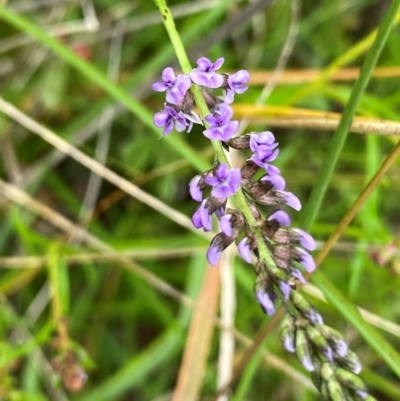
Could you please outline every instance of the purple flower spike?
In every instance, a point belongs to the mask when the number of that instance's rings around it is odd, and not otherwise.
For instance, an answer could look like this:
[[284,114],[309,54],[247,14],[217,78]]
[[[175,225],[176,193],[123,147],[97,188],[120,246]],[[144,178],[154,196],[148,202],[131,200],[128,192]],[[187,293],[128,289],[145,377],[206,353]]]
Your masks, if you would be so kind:
[[201,181],[201,176],[199,175],[197,176],[196,176],[190,181],[189,186],[189,191],[192,198],[193,199],[196,201],[201,202],[203,198],[202,190],[200,186],[199,185],[200,179]]
[[288,283],[284,281],[280,281],[279,283],[279,287],[283,295],[285,300],[289,299],[291,288],[291,287]]
[[270,316],[274,314],[275,312],[274,304],[267,292],[263,291],[257,291],[256,296],[257,300],[262,307],[265,312]]
[[234,100],[234,94],[237,93],[241,94],[245,92],[249,87],[244,85],[249,81],[250,75],[248,71],[244,70],[240,70],[234,74],[228,76],[227,81],[228,88],[226,91],[224,101],[227,103],[232,103]]
[[230,107],[226,107],[222,109],[221,114],[209,115],[205,117],[206,121],[210,124],[210,127],[203,132],[204,136],[211,140],[227,141],[233,137],[236,133],[239,127],[239,121],[230,121],[230,119],[233,115],[233,111]]
[[220,220],[220,226],[221,230],[226,236],[231,237],[233,232],[232,233],[232,228],[231,219],[232,215],[231,214],[227,214],[223,216],[222,216]]
[[213,64],[208,58],[202,57],[197,60],[197,68],[193,69],[191,73],[190,72],[190,77],[195,84],[203,86],[210,88],[218,88],[223,85],[224,79],[222,75],[214,71],[218,70],[222,66],[224,62],[224,58],[218,58]]
[[154,124],[158,127],[165,127],[162,135],[167,135],[173,130],[174,126],[177,131],[180,132],[184,131],[186,129],[191,129],[192,123],[189,124],[186,119],[181,113],[177,113],[172,107],[167,105],[164,110],[155,114],[154,119]]
[[234,194],[238,189],[240,185],[241,181],[241,172],[239,168],[233,169],[229,169],[227,165],[223,163],[220,163],[213,176],[207,176],[204,181],[209,185],[213,186],[211,193],[212,196],[218,198],[226,198]]
[[267,175],[261,178],[261,181],[266,181],[270,182],[274,189],[283,191],[285,187],[285,181],[281,175],[277,174],[274,175]]
[[267,221],[275,220],[282,226],[290,226],[291,222],[291,220],[288,214],[285,212],[281,210],[277,210],[268,217]]
[[[314,271],[316,268],[315,262],[312,256],[307,252],[302,249],[301,248],[301,253],[300,262],[304,267],[306,271],[310,273]],[[299,249],[300,251],[300,248],[296,248]]]
[[285,203],[289,206],[298,211],[300,210],[302,206],[301,205],[300,200],[293,194],[294,193],[281,191],[284,195],[286,200]]
[[303,230],[299,229],[295,229],[295,230],[299,235],[300,244],[306,249],[309,251],[314,251],[316,248],[316,242],[312,236]]
[[203,227],[204,231],[211,231],[212,227],[212,220],[207,208],[205,206],[208,199],[204,199],[201,204],[193,215],[192,218],[192,222],[194,226],[198,229]]
[[251,251],[250,247],[248,243],[247,236],[240,241],[238,245],[238,249],[239,253],[242,258],[242,259],[251,264],[252,262],[252,258]]
[[163,92],[166,91],[166,98],[167,102],[176,105],[180,105],[186,93],[191,85],[191,81],[189,76],[185,75],[180,75],[176,76],[172,68],[168,67],[163,70],[162,74],[162,78],[163,82],[157,82],[152,85],[152,89],[159,92]]

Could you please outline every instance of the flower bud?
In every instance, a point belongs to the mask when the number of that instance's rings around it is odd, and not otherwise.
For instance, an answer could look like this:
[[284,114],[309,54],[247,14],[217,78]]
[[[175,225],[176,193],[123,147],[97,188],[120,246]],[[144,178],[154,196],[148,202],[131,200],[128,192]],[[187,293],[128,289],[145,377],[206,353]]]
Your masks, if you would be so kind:
[[345,341],[340,333],[336,330],[326,325],[321,324],[315,326],[318,330],[324,337],[328,342],[331,347],[332,347],[333,351],[341,357],[343,357],[347,354],[348,350],[348,345]]
[[250,141],[250,135],[248,134],[244,135],[243,135],[235,137],[230,139],[227,143],[229,146],[230,147],[238,150],[242,150],[249,149],[250,147],[249,143]]
[[260,167],[250,160],[247,160],[242,167],[241,170],[242,179],[249,179],[255,175],[260,169]]
[[338,364],[339,365],[345,369],[349,370],[355,374],[359,374],[362,370],[362,366],[357,356],[353,351],[349,350],[345,356],[343,357],[335,356],[335,360]]
[[307,339],[305,332],[301,329],[297,327],[296,334],[295,349],[296,355],[299,361],[307,371],[312,372],[315,370],[315,367],[312,360],[310,346]]
[[282,320],[280,327],[280,333],[279,331],[281,341],[285,349],[293,354],[295,351],[295,345],[296,333],[295,318],[288,314],[285,314]]
[[313,326],[312,325],[308,325],[306,329],[306,332],[308,337],[313,344],[329,361],[333,361],[333,354],[332,350],[328,344],[327,340],[323,337],[321,333]]
[[317,323],[322,323],[322,318],[312,305],[297,291],[291,291],[290,298],[296,310],[305,318],[310,322],[314,324]]
[[358,376],[351,372],[342,368],[338,367],[335,371],[335,375],[338,381],[346,388],[350,390],[352,390],[352,392],[360,392],[361,394],[365,393],[364,399],[367,395],[367,391],[366,387],[364,383]]
[[275,313],[274,301],[277,297],[274,291],[272,283],[268,275],[264,273],[260,273],[257,277],[256,281],[253,288],[255,296],[263,311],[270,316]]
[[320,372],[320,373],[322,380],[327,381],[334,377],[335,372],[332,366],[329,362],[325,362],[321,365]]
[[332,401],[345,401],[347,398],[339,382],[333,377],[327,381],[327,385],[328,391],[330,398],[328,398]]

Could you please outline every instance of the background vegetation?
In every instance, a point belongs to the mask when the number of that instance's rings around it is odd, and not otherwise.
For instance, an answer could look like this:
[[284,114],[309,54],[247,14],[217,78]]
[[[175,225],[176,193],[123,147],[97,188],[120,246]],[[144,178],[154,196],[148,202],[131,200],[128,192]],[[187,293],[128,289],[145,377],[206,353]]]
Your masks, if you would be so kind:
[[[164,67],[178,65],[156,7],[151,1],[73,0],[18,0],[0,6],[0,368],[0,399],[36,401],[167,400],[216,399],[216,391],[237,366],[230,400],[321,400],[299,362],[280,347],[275,322],[264,316],[252,295],[253,271],[231,252],[218,269],[209,268],[204,257],[210,238],[192,230],[189,219],[196,206],[188,194],[187,185],[192,176],[212,165],[213,151],[199,129],[162,138],[152,123],[152,114],[162,108],[163,96],[149,90]],[[193,64],[199,56],[225,57],[224,71],[252,70],[251,88],[235,101],[235,116],[248,120],[248,130],[272,130],[280,143],[279,165],[290,189],[306,204],[330,145],[330,141],[360,68],[390,1],[352,1],[318,2],[306,0],[246,1],[172,1],[168,2]],[[324,302],[321,291],[311,283],[303,289],[330,325],[342,332],[365,366],[362,376],[378,400],[400,400],[398,355],[393,349],[400,348],[400,267],[398,247],[400,230],[399,186],[400,168],[394,156],[388,171],[320,266],[322,273],[345,298],[323,286],[330,303]],[[398,17],[363,96],[316,221],[311,231],[322,247],[394,147],[400,132],[400,65]],[[368,329],[359,326],[351,305],[363,307]],[[258,338],[252,357],[242,361],[250,344]],[[295,226],[302,223],[302,213],[292,213]],[[220,346],[220,341],[227,346],[235,341],[234,351]]]

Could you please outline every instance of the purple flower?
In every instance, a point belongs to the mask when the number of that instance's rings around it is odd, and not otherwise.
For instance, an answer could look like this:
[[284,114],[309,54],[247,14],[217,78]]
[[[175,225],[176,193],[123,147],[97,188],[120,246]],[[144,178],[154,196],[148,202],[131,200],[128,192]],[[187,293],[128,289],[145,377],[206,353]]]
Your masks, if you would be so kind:
[[259,145],[251,156],[250,159],[251,160],[257,165],[263,168],[268,169],[269,163],[275,160],[277,157],[279,153],[279,149],[275,149],[267,145]]
[[211,231],[212,227],[212,221],[211,216],[207,208],[206,207],[206,203],[208,199],[204,199],[201,204],[193,215],[192,218],[192,222],[194,226],[198,229],[203,227],[204,231]]
[[274,304],[269,295],[266,291],[258,290],[256,294],[256,297],[258,302],[262,307],[265,312],[270,316],[274,314],[275,312]]
[[225,234],[221,232],[216,235],[212,240],[210,245],[207,251],[207,259],[210,265],[215,266],[217,265],[221,256],[223,251],[234,241],[234,239],[225,235]]
[[306,280],[300,271],[301,270],[296,269],[292,272],[291,276],[297,279],[304,285],[306,284]]
[[251,250],[247,237],[245,237],[239,242],[238,246],[238,250],[239,254],[242,258],[242,259],[251,264],[252,263],[252,259]]
[[167,135],[173,130],[174,126],[177,131],[181,132],[187,129],[189,132],[192,126],[192,123],[187,121],[185,117],[181,112],[177,113],[173,107],[166,105],[164,110],[156,113],[154,117],[154,124],[158,127],[165,127],[162,135]]
[[284,191],[278,191],[285,196],[285,201],[284,203],[296,210],[298,211],[301,209],[301,205],[300,201],[293,193]]
[[266,146],[272,149],[276,148],[278,145],[278,143],[275,143],[275,138],[272,132],[268,131],[263,131],[265,132],[258,133],[254,133],[250,134],[250,148],[254,153],[260,145]]
[[231,237],[233,232],[232,224],[231,223],[231,219],[232,215],[230,214],[226,214],[220,218],[220,227],[222,232],[229,237]]
[[218,58],[213,64],[208,58],[202,57],[197,60],[197,68],[193,69],[191,73],[190,72],[190,77],[195,84],[203,86],[210,88],[218,88],[223,85],[224,79],[222,75],[214,71],[218,70],[222,66],[224,62],[224,58]]
[[211,140],[227,141],[235,135],[239,127],[239,121],[230,121],[230,119],[233,115],[233,110],[229,107],[224,107],[221,111],[213,115],[209,115],[205,117],[206,121],[210,124],[210,127],[202,132],[206,137]]
[[299,258],[299,262],[302,264],[306,271],[310,273],[314,271],[316,268],[315,262],[313,258],[309,253],[304,250],[300,248],[296,248],[300,251],[301,256]]
[[279,287],[283,295],[285,300],[289,299],[290,292],[291,290],[291,285],[284,281],[279,281]]
[[282,226],[288,226],[292,223],[291,222],[289,215],[285,212],[281,210],[277,210],[268,217],[267,221],[275,220]]
[[163,82],[157,82],[152,85],[152,89],[159,92],[163,92],[166,91],[166,98],[167,102],[176,105],[180,105],[186,93],[189,89],[191,85],[191,81],[189,76],[185,75],[180,75],[176,76],[172,68],[168,67],[163,70],[162,74],[162,78]]
[[270,183],[274,189],[279,190],[284,190],[285,186],[285,181],[282,176],[278,174],[273,174],[275,175],[266,175],[261,178],[261,181],[266,181]]
[[299,241],[302,246],[309,251],[314,251],[316,248],[316,242],[312,236],[303,230],[297,228],[293,230],[299,235]]
[[214,172],[212,176],[207,176],[204,181],[209,185],[213,186],[211,193],[212,196],[218,198],[226,198],[234,194],[238,189],[240,185],[241,179],[241,173],[239,168],[233,169],[229,169],[227,165],[222,162]]
[[189,191],[192,198],[196,201],[201,202],[203,198],[202,189],[199,184],[202,177],[200,176],[202,175],[197,175],[190,181],[189,186]]
[[228,88],[225,92],[225,96],[224,101],[227,103],[232,103],[234,100],[234,94],[237,93],[241,94],[247,90],[248,86],[243,85],[249,81],[250,75],[248,71],[244,70],[240,70],[234,74],[228,76],[227,80],[227,84]]
[[210,247],[208,248],[206,256],[207,256],[208,263],[213,266],[217,266],[218,263],[221,257],[223,250],[224,249],[221,250],[218,246],[211,243]]

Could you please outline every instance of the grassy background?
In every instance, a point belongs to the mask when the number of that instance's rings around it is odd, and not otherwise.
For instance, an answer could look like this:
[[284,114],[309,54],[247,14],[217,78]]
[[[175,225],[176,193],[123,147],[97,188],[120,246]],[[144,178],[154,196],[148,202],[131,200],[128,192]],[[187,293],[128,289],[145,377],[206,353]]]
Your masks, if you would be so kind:
[[[196,206],[188,197],[187,184],[193,175],[211,165],[214,153],[199,129],[160,139],[160,132],[151,125],[152,114],[162,108],[162,96],[149,90],[163,68],[177,63],[154,3],[145,1],[9,1],[4,7],[34,24],[35,32],[50,32],[61,45],[27,35],[29,28],[0,21],[0,97],[40,124],[39,131],[46,126],[74,147],[61,152],[28,129],[21,113],[8,119],[5,105],[0,102],[0,273],[0,398],[7,400],[168,400],[188,400],[188,390],[193,398],[214,400],[223,354],[219,349],[219,322],[208,318],[218,311],[218,288],[226,294],[224,277],[219,283],[218,270],[208,268],[204,256],[208,241],[184,227]],[[333,130],[330,121],[337,122],[352,89],[359,69],[372,42],[370,36],[384,16],[389,1],[292,2],[280,0],[270,3],[264,1],[252,15],[246,16],[249,2],[169,2],[193,65],[198,56],[225,57],[225,72],[244,68],[254,71],[250,89],[236,100],[236,116],[249,119],[249,130],[273,130],[282,150],[277,162],[290,189],[306,204],[328,149]],[[395,349],[400,346],[400,264],[397,252],[400,216],[398,204],[399,167],[396,161],[320,267],[324,274],[349,300],[374,314],[369,320]],[[396,25],[388,38],[375,71],[356,113],[361,127],[348,136],[318,218],[310,231],[322,243],[328,238],[393,147],[399,132],[400,28]],[[233,400],[319,400],[299,362],[281,349],[275,328],[244,368],[232,389]],[[343,332],[365,367],[363,377],[378,400],[399,400],[399,377],[383,358],[333,306],[324,303],[311,285],[307,295],[322,312],[327,323]],[[269,320],[262,314],[251,293],[255,274],[241,260],[233,259],[236,293],[226,296],[236,300],[235,328],[236,342],[233,364],[240,361],[247,347]],[[101,181],[74,153],[76,148],[100,164]],[[267,82],[272,90],[261,111],[253,105]],[[197,299],[203,309],[194,314],[192,299]],[[118,175],[111,183],[104,165]],[[292,213],[294,224],[300,224],[302,213]],[[347,79],[344,68],[354,68]],[[371,130],[368,117],[376,124]],[[309,78],[310,68],[316,76]]]

